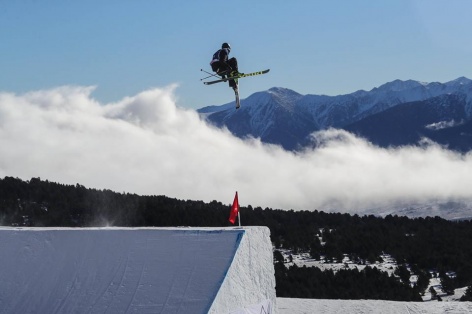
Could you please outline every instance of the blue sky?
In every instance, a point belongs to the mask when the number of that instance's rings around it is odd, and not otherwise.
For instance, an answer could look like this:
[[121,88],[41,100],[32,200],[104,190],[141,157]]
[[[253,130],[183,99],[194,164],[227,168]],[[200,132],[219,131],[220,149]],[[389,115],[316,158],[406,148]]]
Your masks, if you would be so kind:
[[460,76],[472,77],[472,44],[470,40],[472,1],[462,0],[445,1],[433,0],[284,1],[246,0],[225,3],[212,1],[88,0],[73,1],[45,0],[16,1],[0,0],[0,36],[2,40],[0,64],[0,91],[18,93],[67,85],[96,86],[93,97],[103,103],[113,102],[151,88],[178,84],[176,91],[178,105],[185,108],[200,108],[207,105],[220,105],[233,100],[233,94],[225,84],[205,86],[199,81],[204,75],[199,69],[208,69],[211,56],[225,40],[232,45],[231,55],[238,57],[241,72],[250,72],[270,68],[268,75],[240,80],[241,97],[276,86],[289,88],[303,94],[322,94],[333,95],[349,93],[361,89],[369,90],[388,81],[396,79],[413,79],[427,82],[452,80]]

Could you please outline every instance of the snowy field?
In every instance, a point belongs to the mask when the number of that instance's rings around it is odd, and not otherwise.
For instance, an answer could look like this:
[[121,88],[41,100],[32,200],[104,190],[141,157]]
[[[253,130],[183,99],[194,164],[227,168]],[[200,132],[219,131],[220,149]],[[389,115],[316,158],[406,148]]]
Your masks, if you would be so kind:
[[453,314],[472,313],[472,302],[401,302],[373,300],[323,300],[305,299],[283,298],[277,298],[277,306],[278,310],[277,314],[365,314],[369,313],[388,314],[395,314],[399,313],[412,314],[445,314],[443,313]]

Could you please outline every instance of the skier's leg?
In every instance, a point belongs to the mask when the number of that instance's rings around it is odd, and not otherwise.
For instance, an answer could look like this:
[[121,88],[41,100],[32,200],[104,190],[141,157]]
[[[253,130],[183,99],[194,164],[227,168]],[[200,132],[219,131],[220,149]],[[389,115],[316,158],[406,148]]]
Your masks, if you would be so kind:
[[238,72],[238,64],[237,59],[233,57],[234,58],[230,58],[227,62],[230,67],[231,67],[233,72],[236,71],[237,74]]
[[225,75],[230,74],[227,72],[229,72],[226,64],[220,61],[216,61],[211,64],[212,70],[222,77],[223,78],[225,78]]
[[212,62],[211,65],[212,71],[216,72],[217,74],[219,70],[219,61],[214,61],[216,62]]
[[[239,74],[238,65],[237,59],[234,57],[232,58],[230,58],[227,62],[229,66],[230,66],[232,70],[230,74],[230,76],[235,76]],[[234,89],[237,88],[238,83],[236,78],[236,80],[230,80],[228,85]]]

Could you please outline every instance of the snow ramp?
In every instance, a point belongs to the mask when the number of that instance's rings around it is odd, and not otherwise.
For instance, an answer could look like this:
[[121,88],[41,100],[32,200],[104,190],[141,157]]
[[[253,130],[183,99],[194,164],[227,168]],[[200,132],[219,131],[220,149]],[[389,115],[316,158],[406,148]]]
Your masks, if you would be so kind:
[[275,281],[269,229],[265,227],[247,227],[239,228],[0,228],[0,313],[239,313],[275,313]]

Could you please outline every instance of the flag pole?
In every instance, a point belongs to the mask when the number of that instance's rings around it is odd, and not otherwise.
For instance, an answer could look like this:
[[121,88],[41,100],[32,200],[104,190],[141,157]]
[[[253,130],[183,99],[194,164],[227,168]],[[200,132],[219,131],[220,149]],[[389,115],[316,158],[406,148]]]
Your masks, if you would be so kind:
[[240,211],[239,209],[238,211],[238,217],[239,227],[241,227]]
[[[238,219],[239,227],[241,227],[240,211],[239,201],[239,197],[238,200]],[[237,194],[237,191],[236,192]]]

